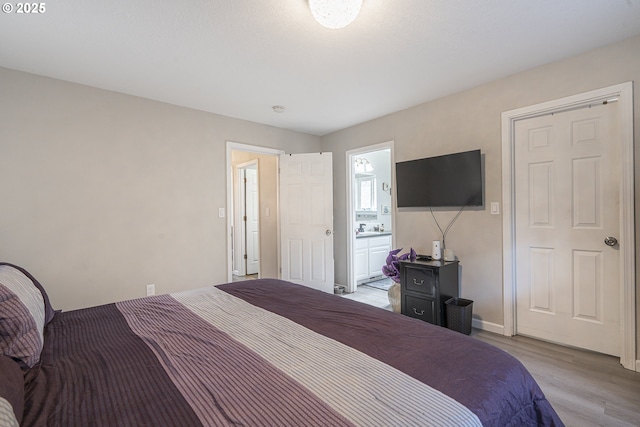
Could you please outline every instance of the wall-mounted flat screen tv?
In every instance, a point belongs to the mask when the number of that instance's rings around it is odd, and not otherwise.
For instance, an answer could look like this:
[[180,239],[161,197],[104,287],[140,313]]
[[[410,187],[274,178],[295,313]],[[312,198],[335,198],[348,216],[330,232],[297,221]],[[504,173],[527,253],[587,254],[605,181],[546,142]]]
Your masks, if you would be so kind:
[[483,206],[483,187],[480,150],[469,151],[396,163],[396,174],[397,204],[398,208],[409,207],[446,207]]

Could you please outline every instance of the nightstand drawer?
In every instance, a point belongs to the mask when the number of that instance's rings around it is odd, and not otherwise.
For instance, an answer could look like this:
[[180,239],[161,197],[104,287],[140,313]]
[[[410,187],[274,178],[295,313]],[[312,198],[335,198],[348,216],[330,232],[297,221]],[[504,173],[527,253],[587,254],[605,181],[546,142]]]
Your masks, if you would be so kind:
[[426,321],[430,323],[437,324],[436,320],[436,300],[429,298],[420,298],[409,295],[404,295],[405,301],[405,309],[404,314],[408,316]]
[[406,267],[406,289],[409,291],[418,292],[426,296],[435,296],[436,290],[436,281],[434,271],[433,269],[423,268],[418,269],[416,268]]
[[401,309],[402,314],[444,327],[445,315],[445,310],[443,297],[459,297],[458,282],[458,262],[452,262],[415,260],[417,261],[401,260],[400,267],[402,300]]

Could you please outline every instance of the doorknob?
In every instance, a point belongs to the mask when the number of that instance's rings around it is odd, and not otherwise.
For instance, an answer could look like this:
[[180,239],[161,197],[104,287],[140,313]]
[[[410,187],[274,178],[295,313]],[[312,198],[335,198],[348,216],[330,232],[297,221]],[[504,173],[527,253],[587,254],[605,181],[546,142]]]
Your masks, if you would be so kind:
[[604,243],[608,246],[612,246],[610,247],[617,245],[618,243],[617,239],[614,237],[607,237],[604,239]]
[[325,233],[328,237],[329,236],[332,234],[332,231],[328,229],[327,229]]

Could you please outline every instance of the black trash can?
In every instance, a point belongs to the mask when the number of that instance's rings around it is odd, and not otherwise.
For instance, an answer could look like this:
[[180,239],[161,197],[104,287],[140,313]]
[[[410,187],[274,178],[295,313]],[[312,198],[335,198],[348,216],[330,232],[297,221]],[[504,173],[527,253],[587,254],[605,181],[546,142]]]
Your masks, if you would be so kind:
[[445,301],[446,312],[447,328],[451,329],[458,332],[470,335],[472,330],[472,312],[473,302],[474,301],[455,297],[457,298],[451,298]]

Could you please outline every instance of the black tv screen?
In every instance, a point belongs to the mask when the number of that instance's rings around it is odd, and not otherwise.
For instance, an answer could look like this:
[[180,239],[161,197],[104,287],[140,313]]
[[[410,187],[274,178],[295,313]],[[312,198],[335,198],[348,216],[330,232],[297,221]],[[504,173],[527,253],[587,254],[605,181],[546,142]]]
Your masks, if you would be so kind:
[[396,172],[397,204],[398,208],[407,207],[440,207],[483,206],[483,196],[481,162],[481,154],[479,150],[463,152],[396,163]]

